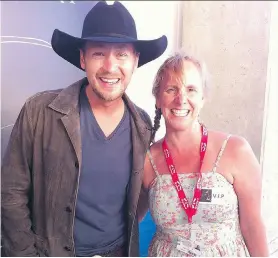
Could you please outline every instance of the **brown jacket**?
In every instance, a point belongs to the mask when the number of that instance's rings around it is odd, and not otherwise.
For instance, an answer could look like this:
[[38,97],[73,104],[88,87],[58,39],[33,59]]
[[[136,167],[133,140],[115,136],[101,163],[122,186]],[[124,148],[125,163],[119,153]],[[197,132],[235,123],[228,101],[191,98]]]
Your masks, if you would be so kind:
[[[81,163],[81,139],[80,135],[79,98],[80,86],[87,82],[85,78],[62,90],[47,91],[37,94],[29,99],[24,105],[14,126],[2,165],[2,233],[3,247],[7,256],[74,256],[73,224],[75,213],[75,206]],[[137,206],[142,184],[142,176],[145,156],[149,143],[151,131],[151,122],[149,117],[144,111],[137,107],[124,94],[123,98],[129,109],[132,117],[131,121],[133,152],[133,163],[127,195],[128,249],[128,256],[139,256]]]

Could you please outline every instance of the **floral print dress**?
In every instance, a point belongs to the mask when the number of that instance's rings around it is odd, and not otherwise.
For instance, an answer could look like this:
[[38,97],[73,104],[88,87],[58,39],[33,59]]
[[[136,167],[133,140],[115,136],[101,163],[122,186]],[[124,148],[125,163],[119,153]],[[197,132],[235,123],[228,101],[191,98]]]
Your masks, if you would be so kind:
[[[238,203],[237,196],[233,188],[233,185],[228,182],[225,177],[216,171],[218,163],[221,157],[230,136],[224,141],[212,171],[202,173],[202,198],[199,204],[197,213],[193,217],[191,225],[188,222],[187,216],[181,205],[170,174],[159,174],[152,157],[150,151],[147,152],[157,176],[152,183],[149,192],[149,199],[150,211],[157,228],[156,232],[149,247],[148,254],[151,257],[166,257],[203,256],[201,257],[230,256],[244,257],[249,256],[248,251],[241,233],[239,222]],[[179,178],[189,202],[191,202],[197,178],[197,173],[190,173],[188,174],[179,174]],[[187,248],[181,248],[182,246]]]

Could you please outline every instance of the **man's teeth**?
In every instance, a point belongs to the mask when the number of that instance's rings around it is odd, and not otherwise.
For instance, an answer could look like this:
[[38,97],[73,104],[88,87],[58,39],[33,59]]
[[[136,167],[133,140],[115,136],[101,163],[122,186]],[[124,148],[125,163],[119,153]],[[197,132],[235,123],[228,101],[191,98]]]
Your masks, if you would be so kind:
[[100,80],[106,83],[113,84],[117,83],[120,79],[114,79],[100,78]]
[[173,109],[171,110],[174,115],[177,116],[187,116],[188,115],[190,111],[186,109],[183,110],[179,109]]

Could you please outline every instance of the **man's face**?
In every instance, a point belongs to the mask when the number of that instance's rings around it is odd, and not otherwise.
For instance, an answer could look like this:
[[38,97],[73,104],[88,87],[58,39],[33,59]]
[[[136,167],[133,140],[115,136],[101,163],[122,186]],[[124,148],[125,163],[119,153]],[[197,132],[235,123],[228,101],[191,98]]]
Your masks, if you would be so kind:
[[86,72],[89,83],[97,97],[105,101],[112,101],[121,97],[129,84],[133,73],[137,67],[139,56],[136,52],[132,44],[112,43],[96,43],[88,42],[83,50],[80,51],[80,58],[81,66]]

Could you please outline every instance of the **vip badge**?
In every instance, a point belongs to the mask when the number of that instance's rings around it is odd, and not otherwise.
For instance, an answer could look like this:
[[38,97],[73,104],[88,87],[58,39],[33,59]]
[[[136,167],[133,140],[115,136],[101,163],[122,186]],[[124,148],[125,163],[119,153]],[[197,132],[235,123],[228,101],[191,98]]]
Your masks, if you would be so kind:
[[214,204],[224,204],[225,202],[225,189],[223,188],[213,188],[209,189],[202,189],[202,193],[200,201],[201,203]]

